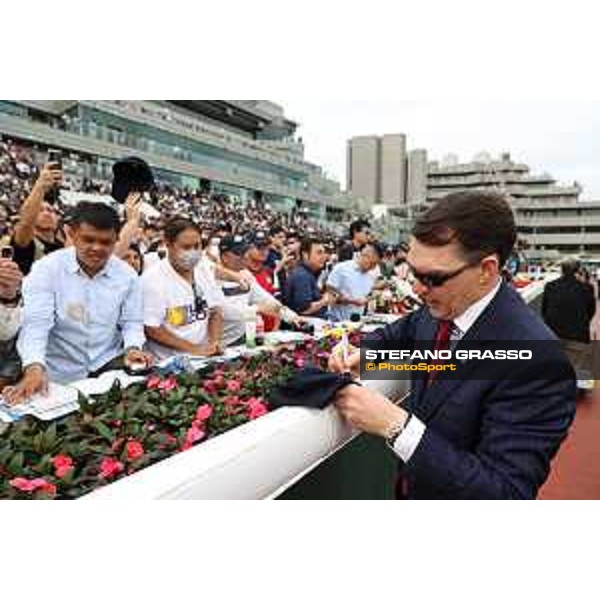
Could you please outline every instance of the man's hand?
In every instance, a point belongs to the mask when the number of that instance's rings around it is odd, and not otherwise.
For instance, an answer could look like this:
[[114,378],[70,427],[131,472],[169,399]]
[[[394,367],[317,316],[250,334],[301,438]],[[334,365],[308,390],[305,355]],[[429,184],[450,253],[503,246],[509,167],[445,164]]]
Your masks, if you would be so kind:
[[40,393],[45,396],[48,391],[48,379],[46,371],[44,367],[38,364],[34,364],[27,367],[21,380],[15,387],[8,387],[4,389],[3,395],[8,404],[13,405],[19,404],[28,400],[36,393]]
[[197,351],[192,353],[197,356],[203,356],[208,357],[222,354],[223,352],[218,343],[209,341],[205,344],[197,346]]
[[348,304],[359,307],[363,307],[366,306],[367,302],[365,299],[348,299]]
[[135,348],[130,348],[126,353],[124,359],[125,366],[130,368],[136,364],[144,364],[146,368],[150,367],[153,362],[153,358],[151,354]]
[[43,166],[34,187],[36,188],[44,194],[52,189],[62,185],[63,179],[63,173],[61,169],[52,168],[57,163],[48,163]]
[[326,291],[323,295],[321,299],[321,301],[324,305],[328,306],[332,306],[336,304],[338,296],[330,291]]
[[409,414],[403,409],[393,403],[380,393],[370,388],[354,385],[348,385],[337,394],[335,406],[344,418],[353,426],[359,430],[386,438],[391,434],[393,428],[399,423],[405,424]]
[[0,299],[7,300],[11,300],[16,297],[20,289],[23,276],[17,264],[12,260],[0,258]]
[[246,271],[242,271],[237,274],[239,278],[239,283],[244,287],[248,289],[253,285],[256,281],[253,275],[249,272]]
[[141,204],[142,194],[141,192],[134,192],[129,193],[126,199],[125,204],[125,209],[126,217],[128,222],[132,221],[139,222]]
[[328,368],[331,372],[340,373],[349,372],[357,376],[358,376],[360,369],[360,352],[356,352],[349,356],[345,362],[343,357],[337,354],[332,354],[329,359],[328,364]]

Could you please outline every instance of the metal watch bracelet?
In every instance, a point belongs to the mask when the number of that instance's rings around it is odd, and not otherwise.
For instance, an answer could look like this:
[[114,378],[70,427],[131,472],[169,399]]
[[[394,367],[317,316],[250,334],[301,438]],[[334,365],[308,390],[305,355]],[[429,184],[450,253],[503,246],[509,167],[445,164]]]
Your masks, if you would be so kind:
[[412,417],[412,413],[409,411],[407,417],[402,424],[400,422],[393,426],[389,434],[386,438],[386,443],[392,450],[396,441],[400,435],[404,430]]

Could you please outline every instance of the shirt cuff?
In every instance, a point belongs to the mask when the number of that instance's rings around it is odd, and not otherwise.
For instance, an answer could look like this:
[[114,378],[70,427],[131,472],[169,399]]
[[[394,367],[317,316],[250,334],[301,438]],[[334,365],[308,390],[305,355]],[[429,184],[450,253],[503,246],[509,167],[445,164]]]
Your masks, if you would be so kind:
[[124,347],[125,349],[130,348],[137,348],[141,349],[144,347],[146,340],[144,335],[136,331],[130,332],[123,332]]
[[425,432],[426,428],[425,424],[414,415],[412,415],[408,423],[396,440],[393,447],[396,454],[400,457],[403,462],[407,463],[415,452]]

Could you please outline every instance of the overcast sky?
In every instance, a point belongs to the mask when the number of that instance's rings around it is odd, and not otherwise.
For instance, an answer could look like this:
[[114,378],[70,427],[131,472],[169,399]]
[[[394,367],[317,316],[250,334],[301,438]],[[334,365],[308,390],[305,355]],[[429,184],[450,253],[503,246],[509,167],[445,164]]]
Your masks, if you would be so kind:
[[495,156],[509,150],[514,161],[527,163],[534,173],[549,172],[560,182],[571,183],[577,180],[584,188],[582,199],[600,200],[600,101],[543,101],[461,102],[401,101],[328,101],[281,101],[287,115],[300,124],[298,134],[304,138],[307,159],[321,165],[345,186],[345,145],[348,138],[357,135],[392,133],[406,133],[408,149],[427,148],[429,160],[442,160],[446,154],[457,154],[461,162],[471,160],[476,153],[486,151]]

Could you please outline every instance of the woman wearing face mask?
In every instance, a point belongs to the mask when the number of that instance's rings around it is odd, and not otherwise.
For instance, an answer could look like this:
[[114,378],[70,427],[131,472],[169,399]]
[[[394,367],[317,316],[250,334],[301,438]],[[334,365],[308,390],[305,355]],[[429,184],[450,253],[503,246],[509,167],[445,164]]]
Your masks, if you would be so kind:
[[166,224],[164,233],[167,249],[167,257],[144,272],[142,277],[144,296],[144,324],[149,349],[159,361],[179,353],[200,356],[209,356],[221,353],[219,345],[223,324],[222,309],[224,298],[211,273],[201,261],[202,255],[200,230],[194,223],[186,219],[176,218]]

